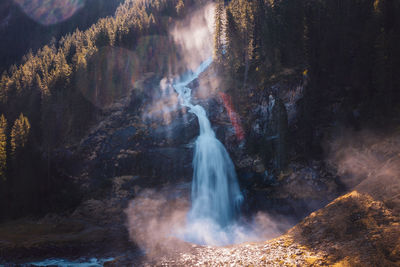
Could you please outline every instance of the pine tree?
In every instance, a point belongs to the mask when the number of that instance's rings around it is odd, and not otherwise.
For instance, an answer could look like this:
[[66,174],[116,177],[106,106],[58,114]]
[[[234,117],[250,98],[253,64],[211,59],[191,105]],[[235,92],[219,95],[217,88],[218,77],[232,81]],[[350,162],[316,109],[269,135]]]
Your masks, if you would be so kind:
[[11,152],[14,157],[15,157],[19,149],[24,148],[28,140],[30,129],[30,124],[28,118],[26,117],[21,113],[14,123],[11,133]]
[[7,152],[6,154],[7,142],[6,132],[7,130],[7,123],[6,119],[3,114],[0,117],[0,179],[6,180],[7,159]]
[[222,13],[223,15],[224,4],[223,0],[218,0],[215,10],[215,24],[214,45],[214,58],[215,62],[219,64],[222,63],[223,47],[223,39],[222,41],[223,35],[223,28]]
[[241,62],[240,58],[241,50],[241,45],[240,47],[241,40],[235,20],[230,9],[226,9],[226,51],[228,63],[228,67],[232,73],[235,73],[240,66]]
[[9,79],[6,72],[4,72],[1,77],[0,82],[0,102],[5,103],[7,99],[7,94]]
[[184,4],[183,0],[179,0],[178,4],[176,6],[176,11],[178,14],[182,14],[181,13],[184,8]]

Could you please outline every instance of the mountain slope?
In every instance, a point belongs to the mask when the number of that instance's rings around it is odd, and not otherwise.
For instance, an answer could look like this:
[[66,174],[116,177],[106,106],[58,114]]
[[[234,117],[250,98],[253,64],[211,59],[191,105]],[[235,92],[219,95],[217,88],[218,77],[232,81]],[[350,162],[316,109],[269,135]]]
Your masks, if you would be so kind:
[[325,207],[311,214],[281,237],[261,243],[248,243],[226,247],[195,246],[190,252],[182,253],[175,259],[163,261],[163,263],[183,265],[198,264],[227,266],[233,263],[238,265],[249,266],[328,266],[400,266],[400,217],[393,215],[392,211],[378,201],[374,200],[371,196],[354,191],[336,199]]

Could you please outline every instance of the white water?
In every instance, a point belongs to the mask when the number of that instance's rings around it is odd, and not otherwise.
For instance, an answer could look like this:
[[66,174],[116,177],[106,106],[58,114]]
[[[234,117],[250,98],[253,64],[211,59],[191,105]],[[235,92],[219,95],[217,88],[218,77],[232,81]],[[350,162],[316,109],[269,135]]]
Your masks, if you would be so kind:
[[196,141],[193,162],[194,172],[192,186],[192,205],[188,215],[188,225],[183,234],[183,238],[188,241],[203,244],[223,244],[230,243],[229,229],[233,222],[243,199],[237,180],[235,169],[227,151],[221,142],[217,139],[209,121],[206,112],[202,106],[191,104],[191,89],[186,86],[194,80],[212,63],[212,59],[208,59],[200,65],[198,69],[193,73],[186,74],[178,83],[173,85],[181,100],[183,106],[188,107],[190,112],[194,113],[198,118],[200,129],[200,134]]

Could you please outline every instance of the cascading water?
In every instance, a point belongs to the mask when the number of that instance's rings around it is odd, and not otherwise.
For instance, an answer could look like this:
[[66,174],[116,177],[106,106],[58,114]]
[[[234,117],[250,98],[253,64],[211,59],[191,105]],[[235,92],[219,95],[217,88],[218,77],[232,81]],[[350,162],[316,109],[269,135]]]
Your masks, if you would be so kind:
[[189,108],[189,112],[193,113],[197,116],[200,128],[200,133],[195,143],[195,149],[193,161],[194,172],[192,186],[192,204],[191,209],[188,215],[188,231],[184,234],[184,238],[189,241],[204,244],[210,243],[215,244],[220,244],[229,243],[229,238],[224,232],[234,220],[236,214],[243,199],[237,180],[235,169],[232,161],[228,153],[223,145],[216,137],[203,107],[199,105],[193,105],[191,102],[191,89],[187,87],[189,83],[196,79],[212,63],[212,59],[208,59],[200,65],[198,69],[193,73],[186,74],[178,83],[173,84],[174,89],[178,93],[183,105]]

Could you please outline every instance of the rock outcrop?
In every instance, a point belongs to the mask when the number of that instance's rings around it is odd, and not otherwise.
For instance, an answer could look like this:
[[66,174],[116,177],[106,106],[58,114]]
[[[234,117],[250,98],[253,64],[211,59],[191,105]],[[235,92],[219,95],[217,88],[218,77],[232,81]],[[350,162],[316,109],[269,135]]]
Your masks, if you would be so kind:
[[160,260],[162,264],[170,265],[215,266],[231,266],[232,264],[242,266],[385,266],[400,266],[400,217],[396,216],[380,202],[367,195],[354,191],[338,198],[323,208],[311,214],[284,235],[269,241],[257,243],[248,243],[226,247],[195,246],[191,253],[181,253],[177,258]]

